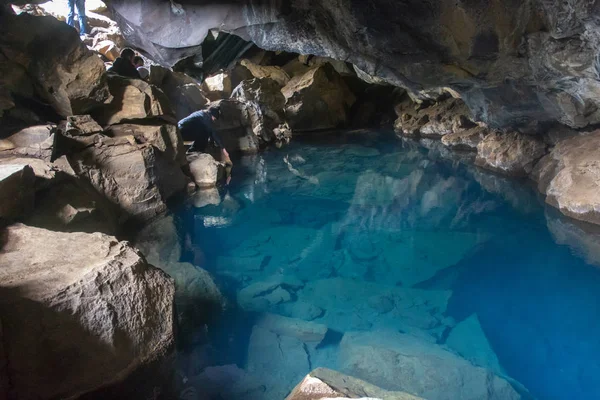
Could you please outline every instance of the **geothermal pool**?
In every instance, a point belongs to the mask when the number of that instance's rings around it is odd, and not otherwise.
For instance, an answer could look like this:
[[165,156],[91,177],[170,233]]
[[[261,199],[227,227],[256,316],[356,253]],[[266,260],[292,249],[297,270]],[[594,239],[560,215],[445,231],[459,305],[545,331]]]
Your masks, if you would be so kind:
[[[387,132],[371,132],[313,141],[296,140],[290,147],[244,158],[236,163],[231,184],[224,189],[202,191],[175,209],[188,250],[183,259],[210,271],[228,301],[226,313],[207,328],[211,345],[187,345],[182,373],[193,382],[192,375],[204,371],[205,389],[231,399],[282,399],[312,368],[327,367],[358,377],[388,390],[405,391],[430,399],[483,398],[600,399],[600,270],[594,264],[600,262],[600,235],[579,226],[545,206],[528,183],[505,179],[462,162],[468,155],[449,153],[434,141],[406,142]],[[212,368],[197,367],[209,351]],[[195,373],[185,369],[196,364]]]

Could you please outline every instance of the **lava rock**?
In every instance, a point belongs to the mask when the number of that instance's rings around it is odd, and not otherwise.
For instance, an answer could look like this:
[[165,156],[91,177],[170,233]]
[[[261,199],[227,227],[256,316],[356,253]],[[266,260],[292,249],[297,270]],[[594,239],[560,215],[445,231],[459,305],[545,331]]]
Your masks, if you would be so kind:
[[166,274],[147,264],[141,255],[127,243],[102,234],[60,233],[18,224],[8,227],[2,234],[3,247],[0,253],[0,310],[2,314],[3,341],[10,366],[9,377],[13,394],[20,398],[40,398],[77,396],[121,381],[142,366],[168,356],[174,348],[173,323],[174,284]]
[[546,154],[546,146],[540,139],[514,132],[504,134],[497,132],[492,132],[477,145],[477,152],[476,165],[496,171],[507,175],[518,176],[526,176],[532,171],[533,167],[538,160]]

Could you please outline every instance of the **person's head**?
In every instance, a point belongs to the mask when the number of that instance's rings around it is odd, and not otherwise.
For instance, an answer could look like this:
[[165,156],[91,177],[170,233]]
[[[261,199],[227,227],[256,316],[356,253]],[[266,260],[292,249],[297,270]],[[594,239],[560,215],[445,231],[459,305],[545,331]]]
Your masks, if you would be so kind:
[[144,61],[142,57],[140,56],[135,56],[133,59],[133,63],[136,68],[144,66]]
[[208,109],[213,121],[215,121],[219,119],[220,117],[220,107],[218,106],[213,106]]
[[122,50],[120,54],[120,57],[127,60],[133,64],[133,60],[135,56],[135,51],[130,48],[126,48]]

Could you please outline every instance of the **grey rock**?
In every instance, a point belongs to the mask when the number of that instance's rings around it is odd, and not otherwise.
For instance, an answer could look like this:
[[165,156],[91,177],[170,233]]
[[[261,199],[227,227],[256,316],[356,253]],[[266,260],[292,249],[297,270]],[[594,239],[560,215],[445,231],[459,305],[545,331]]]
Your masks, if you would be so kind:
[[256,153],[259,149],[261,131],[255,131],[256,123],[260,110],[256,104],[243,102],[233,99],[229,99],[220,101],[214,104],[220,106],[221,116],[214,124],[214,128],[220,136],[226,149],[231,153],[239,152],[244,153]]
[[10,367],[9,376],[14,395],[23,399],[76,396],[120,382],[141,367],[169,355],[173,349],[173,307],[174,285],[167,275],[146,263],[142,256],[127,243],[102,234],[60,233],[18,224],[8,227],[2,234],[4,243],[0,259],[0,310],[2,314],[3,339]]
[[0,164],[0,218],[10,220],[22,218],[26,216],[33,210],[35,194],[35,176],[32,168],[26,164]]

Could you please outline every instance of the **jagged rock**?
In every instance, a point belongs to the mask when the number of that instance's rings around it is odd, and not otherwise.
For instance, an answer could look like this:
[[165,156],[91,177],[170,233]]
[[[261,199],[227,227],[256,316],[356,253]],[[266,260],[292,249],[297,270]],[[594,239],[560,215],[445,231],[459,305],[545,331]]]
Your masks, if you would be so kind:
[[209,154],[199,153],[188,155],[189,169],[194,181],[199,188],[207,188],[214,187],[225,172],[225,164],[218,162]]
[[108,60],[113,61],[117,59],[120,55],[120,51],[116,44],[109,40],[103,40],[93,45],[93,50],[105,56]]
[[466,319],[458,323],[450,332],[446,341],[446,345],[474,364],[488,369],[500,376],[505,376],[506,374],[500,364],[497,357],[490,344],[480,324],[479,319],[475,313]]
[[477,152],[476,165],[498,172],[508,175],[517,176],[525,176],[531,172],[535,163],[546,154],[546,145],[540,140],[536,138],[514,132],[504,133],[496,132],[492,132],[479,143],[477,147]]
[[187,164],[183,140],[176,126],[169,124],[162,124],[158,125],[152,124],[122,124],[110,126],[105,132],[105,134],[114,137],[122,137],[133,136],[137,143],[145,144],[146,143],[150,144],[163,155],[167,159],[172,161],[178,165],[183,166]]
[[586,135],[578,136],[561,141],[543,158],[539,161],[531,175],[538,183],[538,188],[546,197],[546,202],[557,208],[565,215],[583,221],[600,224],[600,204],[598,196],[600,169],[598,167],[598,155],[596,148],[600,141],[600,131],[595,131]]
[[103,75],[105,71],[102,61],[81,42],[75,30],[52,17],[36,17],[26,14],[17,16],[2,12],[0,16],[0,47],[6,56],[0,59],[0,86],[4,86],[8,92],[22,99],[49,104],[59,115],[64,117],[75,114],[84,114],[108,100],[110,95]]
[[52,150],[54,142],[54,137],[55,125],[39,125],[25,128],[3,140],[3,146],[5,150],[0,150],[0,153],[34,157],[45,160],[50,160],[52,154]]
[[[65,133],[73,135],[89,135],[97,133],[101,133],[103,130],[101,126],[89,115],[76,115],[67,117],[67,123],[65,127]],[[74,130],[77,132],[72,132]]]
[[394,127],[397,132],[407,136],[439,137],[464,130],[476,126],[470,120],[469,111],[465,104],[462,100],[449,97],[440,100],[432,105],[416,104],[411,100],[406,99],[395,107],[398,118],[395,123]]
[[424,400],[419,397],[414,396],[404,392],[393,392],[387,391],[369,383],[353,377],[345,375],[335,371],[324,368],[317,368],[308,374],[294,389],[285,400],[316,400],[336,398],[350,399],[355,398],[369,398],[387,400]]
[[104,107],[92,116],[104,126],[117,124],[126,121],[131,121],[140,120],[148,118],[155,118],[162,119],[168,122],[176,123],[174,115],[166,95],[155,86],[149,84],[139,79],[131,79],[112,74],[108,74],[108,83],[111,93],[114,97],[110,104]]
[[255,326],[252,331],[248,346],[247,363],[246,368],[248,372],[260,378],[260,382],[264,382],[266,389],[264,398],[284,399],[296,382],[310,371],[309,356],[304,343],[296,338],[277,334],[263,328]]
[[460,150],[476,151],[479,143],[485,138],[489,131],[486,127],[476,127],[464,130],[460,130],[457,132],[452,132],[445,135],[441,138],[441,142],[446,146],[453,149]]
[[0,164],[0,219],[7,219],[9,220],[21,218],[28,215],[33,209],[35,194],[34,184],[35,176],[32,168],[25,164]]
[[231,94],[233,88],[230,75],[224,72],[209,77],[205,79],[202,85],[203,91],[207,98],[213,101],[229,98]]
[[[3,340],[8,358],[11,387],[15,396],[23,399],[79,396],[84,393],[121,382],[139,368],[167,357],[174,348],[173,325],[174,284],[167,275],[146,263],[140,254],[128,244],[102,234],[60,233],[18,224],[8,227],[2,234],[3,247],[0,252],[0,310],[2,314]],[[157,380],[152,386],[161,385]]]
[[132,136],[112,138],[99,134],[87,137],[79,138],[81,150],[68,155],[68,159],[72,168],[78,176],[90,182],[94,187],[114,204],[118,206],[122,213],[120,222],[130,218],[146,220],[166,211],[166,200],[176,193],[185,189],[187,181],[178,164],[162,155],[160,151],[149,144],[137,144]]
[[304,131],[335,128],[348,122],[348,111],[355,101],[355,97],[337,72],[328,63],[311,69],[303,75],[294,78],[281,90],[286,99],[286,117],[293,131]]
[[201,90],[201,86],[193,79],[183,73],[175,72],[159,66],[152,65],[150,69],[150,83],[159,87],[166,94],[175,113],[177,120],[181,120],[192,113],[201,109],[209,102]]
[[311,342],[317,344],[321,342],[324,339],[328,329],[327,326],[317,323],[304,321],[300,319],[290,318],[274,314],[263,313],[256,320],[255,325],[281,336],[293,337],[303,342],[307,343]]
[[240,61],[240,65],[248,69],[253,77],[259,79],[267,78],[277,82],[280,88],[286,85],[290,81],[290,76],[281,68],[277,66],[264,66],[256,64],[247,59]]
[[218,101],[216,104],[220,106],[221,116],[213,125],[215,130],[219,133],[226,149],[230,152],[254,153],[258,151],[260,143],[259,136],[262,132],[255,132],[253,129],[257,126],[254,122],[260,117],[259,113],[259,108],[254,104],[241,102],[234,99]]
[[291,132],[285,121],[285,116],[284,109],[286,100],[281,92],[280,87],[274,80],[268,78],[247,80],[240,83],[234,90],[231,97],[252,106],[250,114],[254,133],[265,143],[273,142],[277,144],[281,144],[288,143],[291,137]]
[[449,400],[454,399],[520,399],[521,397],[506,380],[481,367],[477,367],[439,346],[416,338],[412,336],[389,331],[383,332],[349,332],[345,334],[340,345],[340,363],[342,371],[360,379],[391,390],[398,390],[429,399]]

